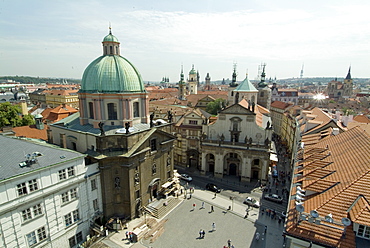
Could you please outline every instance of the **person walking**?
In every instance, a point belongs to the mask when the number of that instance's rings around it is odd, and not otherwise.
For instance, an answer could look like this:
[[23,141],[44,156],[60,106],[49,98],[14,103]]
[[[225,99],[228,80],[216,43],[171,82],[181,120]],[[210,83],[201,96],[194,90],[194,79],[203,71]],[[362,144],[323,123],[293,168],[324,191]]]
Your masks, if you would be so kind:
[[202,238],[202,229],[200,229],[199,234],[199,238]]
[[204,209],[204,200],[202,203],[201,209]]
[[215,199],[217,195],[216,194],[215,192],[214,194],[214,199]]
[[215,231],[216,229],[216,224],[214,223],[212,223],[212,231]]
[[197,204],[193,203],[193,212],[195,209],[196,205]]
[[226,242],[228,243],[228,247],[230,248],[231,246],[231,240],[230,239]]
[[211,207],[211,212],[214,212],[214,208],[212,204]]
[[202,237],[203,239],[205,235],[205,231],[203,230],[202,230]]
[[267,226],[265,224],[264,230],[264,234],[268,233],[267,232]]

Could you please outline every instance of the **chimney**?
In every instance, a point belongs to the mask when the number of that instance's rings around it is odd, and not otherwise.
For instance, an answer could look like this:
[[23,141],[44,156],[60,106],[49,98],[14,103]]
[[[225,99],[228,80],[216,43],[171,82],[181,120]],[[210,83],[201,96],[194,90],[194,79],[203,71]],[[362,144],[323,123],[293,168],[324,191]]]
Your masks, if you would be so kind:
[[339,128],[333,128],[332,134],[334,135],[338,135],[339,133]]
[[60,146],[63,148],[67,148],[66,141],[66,134],[65,133],[61,133],[60,136]]
[[53,144],[53,140],[52,131],[49,127],[46,131],[47,131],[47,133],[48,143]]

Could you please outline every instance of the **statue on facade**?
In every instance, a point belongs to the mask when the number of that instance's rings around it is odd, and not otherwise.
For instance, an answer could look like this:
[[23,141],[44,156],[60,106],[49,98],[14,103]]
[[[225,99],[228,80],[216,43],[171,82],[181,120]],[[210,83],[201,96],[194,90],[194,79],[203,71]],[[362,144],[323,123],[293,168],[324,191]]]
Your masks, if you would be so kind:
[[150,114],[150,127],[152,128],[154,125],[153,118],[154,120],[154,112]]
[[173,116],[171,111],[169,109],[168,114],[168,122],[171,123],[172,123]]
[[128,122],[125,123],[126,134],[128,134],[129,133],[130,123]]
[[105,132],[103,128],[104,124],[103,122],[99,122],[98,124],[100,131],[100,135],[103,136],[105,135]]

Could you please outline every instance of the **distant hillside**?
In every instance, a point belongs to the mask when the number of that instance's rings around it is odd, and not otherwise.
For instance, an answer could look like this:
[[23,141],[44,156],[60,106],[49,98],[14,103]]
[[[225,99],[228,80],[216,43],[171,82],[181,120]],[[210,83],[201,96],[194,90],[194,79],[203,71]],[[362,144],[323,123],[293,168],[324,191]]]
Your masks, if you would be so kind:
[[2,76],[4,77],[0,77],[0,82],[2,82],[8,80],[12,80],[16,82],[18,82],[22,84],[31,83],[36,84],[53,83],[51,84],[56,83],[60,84],[66,81],[70,84],[80,84],[82,80],[78,79],[74,79],[56,78],[42,78],[38,77],[20,76]]

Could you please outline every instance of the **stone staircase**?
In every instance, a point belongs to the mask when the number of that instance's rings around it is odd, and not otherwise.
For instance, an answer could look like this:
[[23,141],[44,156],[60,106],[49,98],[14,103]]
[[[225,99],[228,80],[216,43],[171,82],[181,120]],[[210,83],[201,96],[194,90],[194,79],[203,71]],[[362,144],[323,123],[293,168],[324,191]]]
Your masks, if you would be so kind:
[[145,210],[146,212],[154,217],[159,219],[166,215],[169,212],[175,207],[182,201],[181,199],[174,197],[170,196],[166,198],[168,199],[161,199],[150,203],[146,206]]

